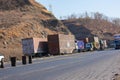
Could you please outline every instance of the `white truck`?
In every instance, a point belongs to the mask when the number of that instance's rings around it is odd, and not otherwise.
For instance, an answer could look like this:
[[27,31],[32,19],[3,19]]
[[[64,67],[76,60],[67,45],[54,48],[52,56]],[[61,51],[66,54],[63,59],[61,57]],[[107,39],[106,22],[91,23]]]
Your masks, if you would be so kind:
[[0,54],[0,62],[3,61],[4,57],[4,56]]
[[4,56],[0,54],[0,65],[1,63],[0,67],[3,68],[4,68],[4,63],[3,65],[4,61]]

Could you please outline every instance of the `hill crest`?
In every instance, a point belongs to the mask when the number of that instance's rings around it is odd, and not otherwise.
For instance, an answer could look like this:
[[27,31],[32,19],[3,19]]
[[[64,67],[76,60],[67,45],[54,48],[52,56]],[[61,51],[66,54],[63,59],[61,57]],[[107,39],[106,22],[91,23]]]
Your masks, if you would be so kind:
[[56,19],[55,16],[42,5],[36,2],[34,1],[36,0],[0,0],[0,45],[0,52],[4,54],[7,60],[8,58],[9,60],[9,56],[17,56],[18,59],[20,59],[22,54],[21,39],[25,38],[34,37],[38,37],[43,38],[47,36],[48,34],[65,33],[69,33],[69,32],[66,27],[62,24],[62,22]]

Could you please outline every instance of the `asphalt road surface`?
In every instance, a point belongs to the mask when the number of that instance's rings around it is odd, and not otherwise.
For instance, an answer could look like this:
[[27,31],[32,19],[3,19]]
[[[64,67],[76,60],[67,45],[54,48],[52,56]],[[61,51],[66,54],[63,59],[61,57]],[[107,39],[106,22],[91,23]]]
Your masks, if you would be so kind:
[[114,74],[119,73],[120,71],[120,50],[106,50],[104,51],[100,51],[88,52],[80,53],[69,55],[60,56],[44,58],[42,59],[38,59],[34,60],[32,64],[22,65],[21,65],[19,61],[18,64],[16,67],[10,67],[8,63],[5,64],[5,68],[4,69],[0,69],[0,80],[112,80]]

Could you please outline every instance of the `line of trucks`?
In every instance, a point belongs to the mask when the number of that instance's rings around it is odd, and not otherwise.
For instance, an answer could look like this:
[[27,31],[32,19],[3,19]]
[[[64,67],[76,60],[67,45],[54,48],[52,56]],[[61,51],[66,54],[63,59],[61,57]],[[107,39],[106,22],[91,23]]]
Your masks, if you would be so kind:
[[[90,51],[97,50],[103,50],[108,47],[107,45],[107,41],[105,40],[100,39],[97,37],[91,37],[83,38],[78,40],[77,41],[73,35],[57,34],[53,34],[55,35],[48,35],[48,37],[46,38],[28,38],[22,39],[22,45],[23,53],[25,56],[29,56],[31,59],[31,56],[40,56],[38,57],[42,56],[55,55],[68,54],[70,53]],[[112,37],[114,37],[113,44],[114,42],[114,48],[116,49],[120,49],[120,34],[116,34]],[[0,67],[3,68],[4,68],[4,56],[0,54],[0,65],[1,63]]]
[[78,40],[75,39],[74,35],[57,34],[56,34],[52,34],[54,35],[48,35],[48,37],[46,38],[28,38],[22,39],[22,47],[24,55],[40,56],[53,55],[57,55],[66,54],[78,52],[85,51],[101,50],[105,50],[103,49],[107,48],[107,44],[106,40],[99,40],[99,38],[97,37],[90,37]]
[[76,43],[76,50],[79,52],[83,51],[87,51],[100,50],[105,50],[103,49],[107,48],[107,41],[105,40],[99,40],[99,38],[97,37],[88,37],[90,38],[85,38],[80,40],[76,40],[75,45]]

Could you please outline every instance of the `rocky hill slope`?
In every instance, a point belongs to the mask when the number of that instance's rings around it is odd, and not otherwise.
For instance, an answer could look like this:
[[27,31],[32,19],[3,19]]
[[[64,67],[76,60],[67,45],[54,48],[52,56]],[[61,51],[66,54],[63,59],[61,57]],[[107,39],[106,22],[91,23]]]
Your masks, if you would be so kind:
[[81,39],[86,37],[97,36],[101,39],[112,40],[113,40],[113,35],[119,33],[120,33],[120,26],[117,25],[112,23],[113,22],[111,22],[107,20],[101,19],[102,20],[98,19],[100,20],[96,19],[92,19],[88,18],[90,19],[84,18],[80,18],[78,19],[69,19],[61,21],[67,26],[67,27],[71,32],[72,33],[75,35],[76,39]]
[[19,59],[22,54],[21,45],[21,39],[31,37],[45,37],[49,34],[60,33],[67,33],[69,32],[61,22],[54,17],[52,13],[45,8],[45,7],[40,4],[39,4],[33,0],[0,0],[0,53],[4,54],[7,60],[8,58],[9,60],[9,56],[18,56],[17,58]]

